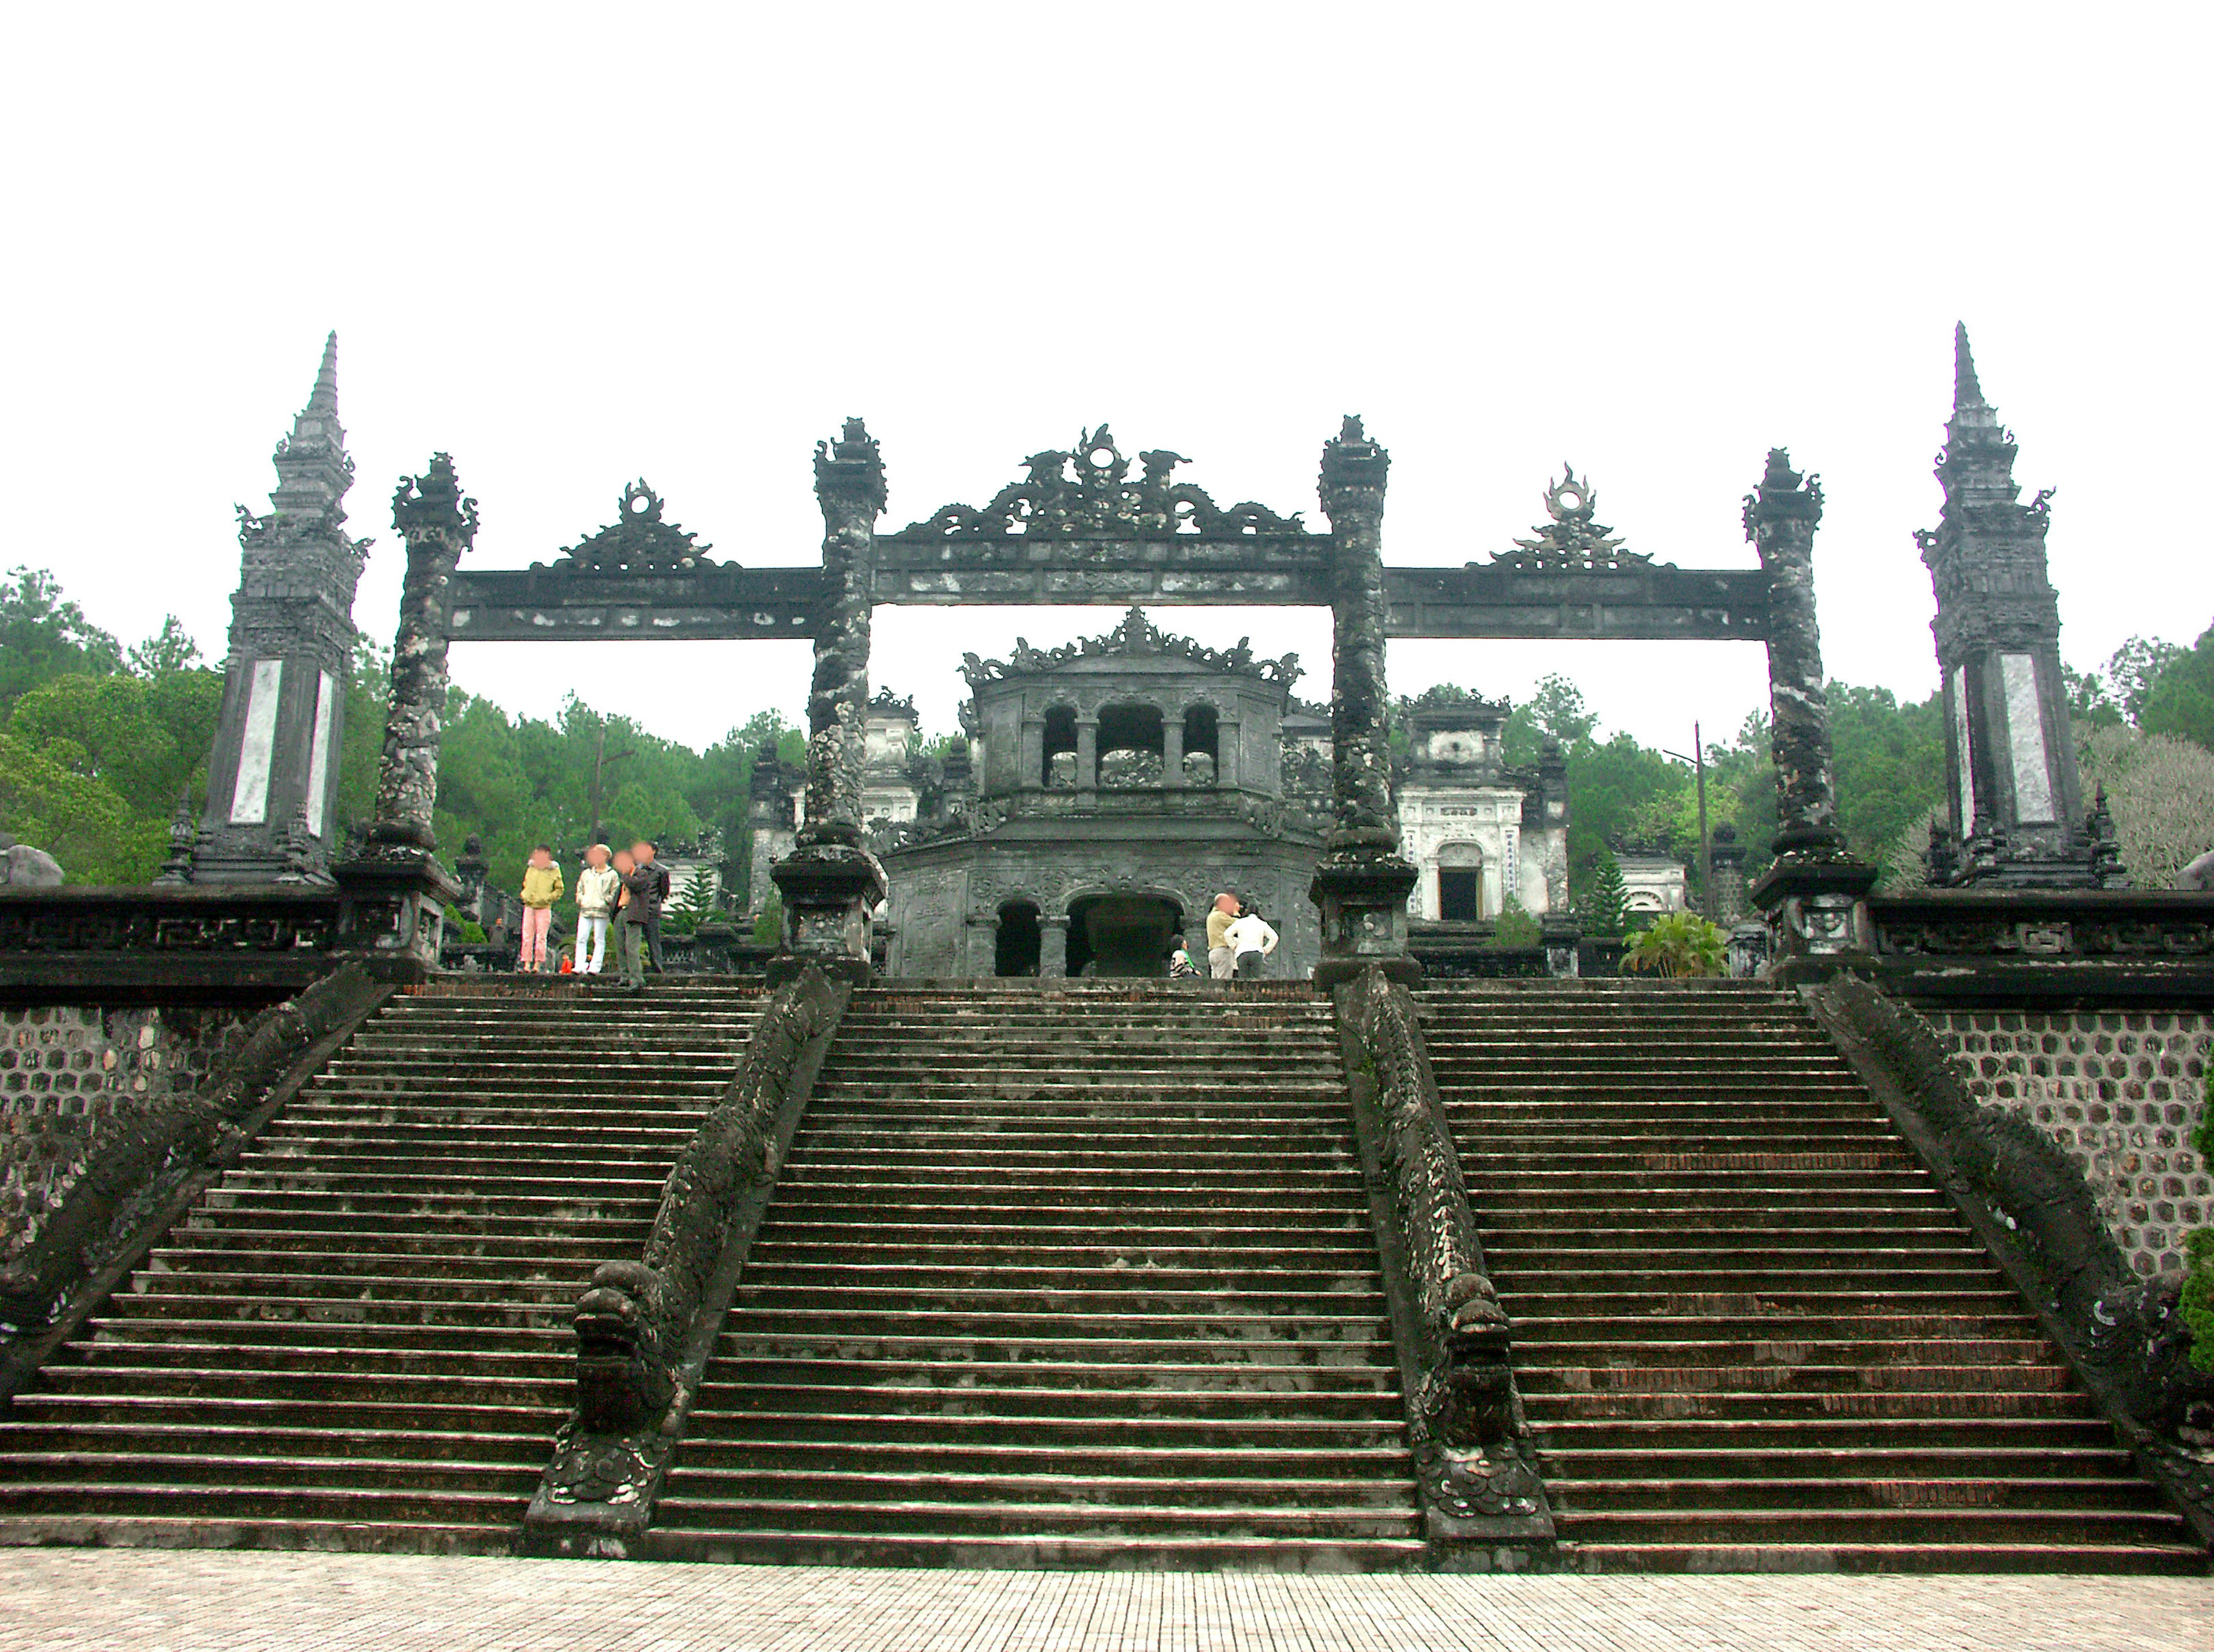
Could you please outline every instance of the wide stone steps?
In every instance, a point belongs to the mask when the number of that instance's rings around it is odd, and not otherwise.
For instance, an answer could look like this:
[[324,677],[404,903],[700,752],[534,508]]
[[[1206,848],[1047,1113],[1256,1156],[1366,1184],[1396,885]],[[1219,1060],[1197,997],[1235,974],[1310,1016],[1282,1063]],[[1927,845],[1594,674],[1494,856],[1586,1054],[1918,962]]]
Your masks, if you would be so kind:
[[[752,989],[654,990],[639,1000],[527,983],[498,991],[431,988],[398,997],[313,1080],[18,1400],[0,1433],[0,1541],[191,1542],[492,1551],[511,1548],[574,1388],[572,1307],[598,1262],[641,1250],[673,1160],[734,1075],[755,1007]],[[619,1014],[627,1034],[619,1052],[608,1032]],[[630,1039],[632,1015],[658,1032]]]
[[1960,1217],[1794,998],[1763,990],[1519,984],[1438,987],[1423,993],[1426,1037],[1495,1281],[1516,1326],[1515,1366],[1569,1564],[1660,1570],[2205,1570],[2180,1518],[2162,1505]]
[[1422,1552],[1391,1343],[1329,1010],[1315,1001],[1245,1004],[1120,986],[1107,993],[873,990],[856,995],[788,1159],[673,1466],[648,1546],[670,1558],[1000,1564],[1359,1566],[1408,1564]]

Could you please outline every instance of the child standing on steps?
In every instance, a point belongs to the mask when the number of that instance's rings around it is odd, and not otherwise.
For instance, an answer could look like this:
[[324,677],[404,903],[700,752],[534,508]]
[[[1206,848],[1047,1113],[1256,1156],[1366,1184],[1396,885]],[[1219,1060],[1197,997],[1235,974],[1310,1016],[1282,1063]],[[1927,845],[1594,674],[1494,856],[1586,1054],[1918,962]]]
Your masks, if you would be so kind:
[[550,848],[542,844],[533,849],[526,865],[520,897],[524,909],[522,933],[520,966],[523,970],[544,972],[547,966],[547,941],[554,904],[566,890],[562,875],[554,862]]
[[611,851],[607,844],[592,844],[585,852],[586,866],[580,871],[575,892],[579,915],[575,942],[576,973],[596,974],[602,971],[611,916],[621,892],[621,875],[610,863]]

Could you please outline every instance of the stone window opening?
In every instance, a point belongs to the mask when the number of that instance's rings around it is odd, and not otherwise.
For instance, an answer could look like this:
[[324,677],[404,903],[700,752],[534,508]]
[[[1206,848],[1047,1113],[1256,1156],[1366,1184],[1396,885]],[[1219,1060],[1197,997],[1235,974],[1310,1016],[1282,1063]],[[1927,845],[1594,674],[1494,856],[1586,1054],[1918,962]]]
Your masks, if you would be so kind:
[[1157,707],[1141,704],[1122,704],[1102,708],[1098,722],[1098,784],[1103,788],[1156,788],[1163,783],[1165,746],[1164,716]]
[[1046,789],[1067,789],[1075,788],[1078,741],[1075,710],[1063,704],[1049,709],[1044,715],[1042,741],[1043,753],[1039,784]]
[[1183,734],[1180,760],[1177,766],[1183,785],[1194,788],[1212,788],[1218,783],[1220,724],[1218,713],[1213,705],[1199,704],[1186,708],[1182,717]]

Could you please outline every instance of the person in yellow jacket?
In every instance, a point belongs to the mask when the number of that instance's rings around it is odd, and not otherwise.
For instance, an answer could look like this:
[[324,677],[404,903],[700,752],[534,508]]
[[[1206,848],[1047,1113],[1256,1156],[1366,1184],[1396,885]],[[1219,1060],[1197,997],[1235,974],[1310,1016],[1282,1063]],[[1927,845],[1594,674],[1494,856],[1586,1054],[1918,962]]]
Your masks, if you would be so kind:
[[565,893],[565,881],[547,845],[535,846],[526,864],[520,896],[524,910],[522,933],[520,966],[523,971],[545,971],[548,963],[547,939],[550,930],[554,905]]

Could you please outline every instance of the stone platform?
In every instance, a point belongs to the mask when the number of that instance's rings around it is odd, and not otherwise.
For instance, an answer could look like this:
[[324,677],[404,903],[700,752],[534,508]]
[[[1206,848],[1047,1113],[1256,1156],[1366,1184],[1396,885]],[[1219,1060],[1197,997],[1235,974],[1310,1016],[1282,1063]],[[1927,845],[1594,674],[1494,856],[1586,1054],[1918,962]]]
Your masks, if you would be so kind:
[[2063,1646],[2073,1652],[2159,1652],[2214,1645],[2214,1584],[2202,1580],[2070,1576],[1501,1576],[967,1571],[736,1567],[284,1552],[19,1551],[0,1554],[0,1652],[508,1652],[557,1646],[575,1652],[1322,1652],[1667,1649],[1672,1652],[1810,1652],[1813,1649],[1962,1652]]

